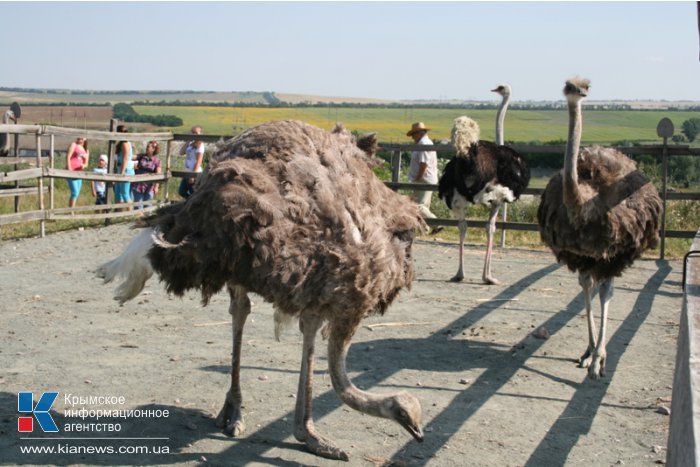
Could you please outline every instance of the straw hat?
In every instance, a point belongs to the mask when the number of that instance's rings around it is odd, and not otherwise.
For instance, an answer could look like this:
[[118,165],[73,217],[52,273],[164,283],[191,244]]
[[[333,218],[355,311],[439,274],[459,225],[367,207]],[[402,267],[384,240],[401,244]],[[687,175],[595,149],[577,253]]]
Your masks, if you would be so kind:
[[426,131],[426,132],[431,130],[430,128],[425,126],[426,125],[422,122],[415,122],[417,123],[413,123],[411,129],[407,132],[406,136],[411,136],[415,133],[419,131]]

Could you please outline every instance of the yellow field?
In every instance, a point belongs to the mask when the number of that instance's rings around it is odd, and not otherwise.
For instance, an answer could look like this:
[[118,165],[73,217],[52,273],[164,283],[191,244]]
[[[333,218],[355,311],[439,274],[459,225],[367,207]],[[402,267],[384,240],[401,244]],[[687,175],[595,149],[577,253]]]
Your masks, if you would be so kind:
[[[201,125],[207,134],[236,135],[244,129],[272,120],[297,119],[330,130],[336,122],[342,122],[347,128],[361,133],[377,132],[380,142],[411,142],[405,134],[414,121],[422,121],[432,128],[431,136],[434,140],[449,139],[453,120],[460,115],[467,115],[479,122],[483,139],[492,140],[495,136],[495,109],[360,108],[330,107],[294,108],[211,107],[133,106],[138,113],[146,115],[171,114],[183,118],[183,127],[174,128],[174,132],[188,132],[192,125]],[[635,111],[614,111],[584,110],[583,144],[608,144],[628,141],[660,143],[655,128],[662,117],[669,117],[673,122],[678,134],[684,120],[698,116],[697,112]],[[506,140],[523,143],[562,140],[566,138],[568,113],[564,110],[523,110],[513,109],[508,112],[505,131]]]

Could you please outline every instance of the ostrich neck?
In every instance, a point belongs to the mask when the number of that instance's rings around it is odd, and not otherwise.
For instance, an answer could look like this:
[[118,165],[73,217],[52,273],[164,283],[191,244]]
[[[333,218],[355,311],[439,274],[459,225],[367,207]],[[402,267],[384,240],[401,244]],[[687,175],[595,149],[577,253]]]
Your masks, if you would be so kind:
[[329,340],[328,352],[329,364],[329,369],[333,386],[336,392],[344,403],[361,412],[374,416],[385,418],[389,418],[388,414],[384,409],[385,406],[384,401],[392,396],[369,393],[361,390],[352,384],[347,375],[345,363],[349,346],[349,342],[340,344],[331,337]]
[[504,145],[504,122],[506,113],[510,98],[508,95],[504,95],[501,103],[499,107],[497,112],[496,123],[496,143],[499,145]]
[[582,124],[581,105],[580,101],[573,103],[569,103],[569,131],[564,163],[564,175],[563,179],[564,203],[570,209],[581,205],[582,202],[578,184],[577,164],[577,160],[580,148]]

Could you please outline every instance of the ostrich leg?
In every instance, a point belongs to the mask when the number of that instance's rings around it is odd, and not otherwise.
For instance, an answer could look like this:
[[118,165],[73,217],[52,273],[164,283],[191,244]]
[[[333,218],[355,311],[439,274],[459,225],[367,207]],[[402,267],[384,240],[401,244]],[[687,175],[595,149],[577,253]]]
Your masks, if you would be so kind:
[[592,354],[592,363],[589,368],[588,373],[589,378],[597,380],[605,375],[606,345],[606,335],[607,319],[610,300],[612,299],[614,287],[613,282],[613,277],[601,282],[599,294],[601,306],[601,315],[600,332],[597,343]]
[[304,443],[311,452],[322,457],[338,460],[349,460],[348,454],[337,447],[333,442],[319,435],[315,430],[312,411],[312,399],[315,340],[321,321],[318,316],[306,316],[302,315],[300,322],[300,327],[303,334],[303,351],[295,411],[294,430],[294,435],[297,440]]
[[231,436],[239,436],[246,430],[241,411],[242,396],[240,385],[240,362],[242,335],[245,322],[251,310],[251,305],[245,289],[237,286],[229,286],[230,302],[229,312],[232,317],[233,342],[232,353],[231,386],[226,395],[225,403],[217,417],[216,422],[217,426],[224,429],[225,433]]
[[488,224],[487,223],[486,230],[487,240],[486,253],[484,267],[482,278],[485,284],[498,285],[500,282],[491,275],[491,262],[493,246],[493,239],[496,228],[496,220],[500,205],[496,204],[491,207]]
[[587,316],[588,340],[588,346],[585,352],[578,360],[579,366],[583,368],[589,368],[592,362],[592,358],[591,356],[596,346],[596,330],[592,308],[592,299],[594,291],[594,282],[591,276],[587,274],[579,274],[579,282],[582,288]]
[[459,265],[458,270],[454,277],[449,280],[452,282],[459,282],[463,280],[464,276],[463,268],[464,256],[464,242],[466,234],[467,228],[467,223],[466,219],[463,215],[460,219],[458,226],[459,232]]

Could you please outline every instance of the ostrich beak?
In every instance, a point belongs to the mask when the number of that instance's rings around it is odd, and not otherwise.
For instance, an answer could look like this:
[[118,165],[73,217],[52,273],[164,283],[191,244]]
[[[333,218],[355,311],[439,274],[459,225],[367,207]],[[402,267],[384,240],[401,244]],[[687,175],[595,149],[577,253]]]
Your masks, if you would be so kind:
[[423,442],[424,438],[423,432],[419,425],[414,426],[410,424],[406,423],[406,424],[402,423],[402,425],[414,438],[416,440],[419,442]]
[[494,88],[496,89],[492,89],[491,92],[498,92],[499,90],[499,88]]

